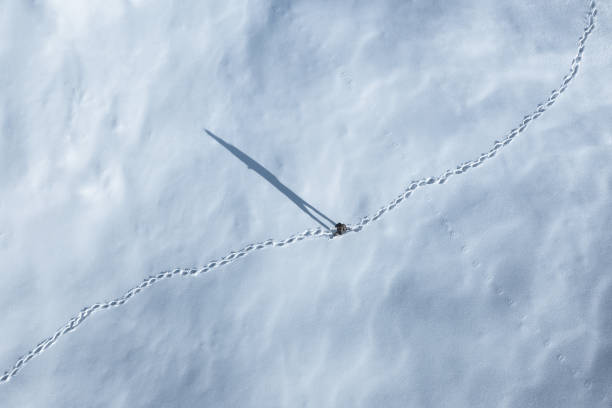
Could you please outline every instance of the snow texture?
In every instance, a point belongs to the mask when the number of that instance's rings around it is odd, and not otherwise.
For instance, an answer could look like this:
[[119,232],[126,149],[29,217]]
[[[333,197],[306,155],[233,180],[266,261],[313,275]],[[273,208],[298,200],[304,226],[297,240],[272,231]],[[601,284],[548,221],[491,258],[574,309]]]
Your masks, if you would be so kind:
[[[0,407],[63,406],[321,406],[612,407],[612,236],[612,141],[609,3],[464,1],[454,2],[146,2],[7,2],[0,4],[0,255],[1,277],[0,362],[8,370],[0,379]],[[340,221],[349,224],[350,234],[332,239],[326,227]],[[195,279],[165,279],[208,273]],[[263,241],[269,235],[288,239]]]

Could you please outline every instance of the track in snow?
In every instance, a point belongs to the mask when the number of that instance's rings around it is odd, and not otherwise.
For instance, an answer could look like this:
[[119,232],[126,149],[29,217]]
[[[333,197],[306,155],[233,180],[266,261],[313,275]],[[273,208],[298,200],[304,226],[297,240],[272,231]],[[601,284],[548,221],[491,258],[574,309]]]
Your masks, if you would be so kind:
[[[195,268],[179,268],[157,274],[144,279],[142,283],[130,289],[123,295],[115,299],[101,303],[97,303],[84,308],[51,336],[42,341],[34,348],[18,359],[15,364],[0,377],[0,383],[7,383],[30,361],[51,347],[61,337],[73,331],[94,313],[114,307],[119,307],[148,287],[159,281],[176,276],[197,276],[233,262],[257,250],[272,247],[283,247],[306,239],[323,238],[333,238],[333,232],[320,227],[306,230],[282,240],[275,240],[271,239],[261,242],[250,244],[238,251],[232,252],[220,259],[212,261],[203,267]],[[524,117],[517,127],[513,129],[500,141],[495,141],[492,148],[487,152],[482,154],[476,159],[460,164],[453,170],[448,170],[439,176],[429,177],[414,181],[396,198],[381,208],[373,215],[364,217],[357,223],[348,225],[349,229],[348,233],[356,233],[362,231],[365,227],[396,207],[418,189],[431,184],[443,184],[451,177],[462,174],[492,158],[504,147],[514,140],[528,125],[539,117],[552,106],[577,75],[585,48],[586,41],[595,28],[596,5],[594,0],[589,3],[587,22],[579,39],[577,53],[571,63],[569,73],[564,77],[560,86],[552,92],[546,101],[538,105],[534,111]]]

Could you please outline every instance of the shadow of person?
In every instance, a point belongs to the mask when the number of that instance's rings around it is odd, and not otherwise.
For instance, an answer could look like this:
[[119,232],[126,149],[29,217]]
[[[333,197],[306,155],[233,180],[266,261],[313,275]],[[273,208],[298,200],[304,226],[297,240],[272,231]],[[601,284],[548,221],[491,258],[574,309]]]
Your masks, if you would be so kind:
[[[329,218],[300,197],[276,178],[272,173],[248,155],[237,148],[233,145],[226,142],[207,129],[205,129],[207,134],[245,164],[250,169],[257,173],[265,179],[303,211],[314,220],[326,229],[330,229],[336,223]],[[326,225],[323,220],[328,222],[332,225]]]

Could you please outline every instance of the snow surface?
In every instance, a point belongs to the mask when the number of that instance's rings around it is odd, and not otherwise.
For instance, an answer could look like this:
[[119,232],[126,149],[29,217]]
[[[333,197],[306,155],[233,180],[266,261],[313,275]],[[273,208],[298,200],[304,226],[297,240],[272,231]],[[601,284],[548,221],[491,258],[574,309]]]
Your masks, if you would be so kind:
[[[174,268],[203,265],[249,243],[286,236],[318,225],[295,202],[302,199],[334,221],[353,222],[376,211],[415,179],[437,175],[488,150],[557,87],[566,74],[586,22],[588,3],[580,1],[318,1],[8,1],[0,3],[0,335],[0,374],[87,305],[117,297],[149,275]],[[266,249],[199,277],[176,278],[160,282],[123,306],[95,314],[0,386],[0,407],[277,407],[608,407],[612,406],[612,52],[611,3],[598,3],[597,27],[588,41],[579,73],[555,105],[491,160],[467,173],[417,191],[397,209],[359,233],[340,238],[302,241],[285,248]],[[206,128],[269,171],[259,174],[204,132]]]

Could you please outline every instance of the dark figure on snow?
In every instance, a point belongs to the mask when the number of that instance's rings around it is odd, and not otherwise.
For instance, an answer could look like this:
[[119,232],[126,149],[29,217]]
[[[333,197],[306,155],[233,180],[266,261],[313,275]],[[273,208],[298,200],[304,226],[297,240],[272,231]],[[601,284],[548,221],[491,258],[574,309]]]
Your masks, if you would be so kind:
[[346,225],[341,223],[338,223],[334,226],[336,227],[336,231],[334,232],[334,236],[339,235],[341,235],[347,232],[347,227]]

